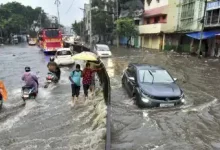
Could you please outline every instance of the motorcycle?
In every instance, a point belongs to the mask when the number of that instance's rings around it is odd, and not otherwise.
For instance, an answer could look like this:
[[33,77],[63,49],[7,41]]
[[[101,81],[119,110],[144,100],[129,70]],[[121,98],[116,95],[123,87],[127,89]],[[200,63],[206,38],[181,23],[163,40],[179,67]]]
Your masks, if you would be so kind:
[[35,99],[36,98],[37,94],[38,93],[34,92],[34,87],[24,86],[22,88],[22,98],[24,101],[28,99]]
[[55,74],[51,72],[50,71],[47,75],[46,79],[46,83],[44,87],[44,88],[48,88],[48,86],[52,83],[58,83],[59,80]]

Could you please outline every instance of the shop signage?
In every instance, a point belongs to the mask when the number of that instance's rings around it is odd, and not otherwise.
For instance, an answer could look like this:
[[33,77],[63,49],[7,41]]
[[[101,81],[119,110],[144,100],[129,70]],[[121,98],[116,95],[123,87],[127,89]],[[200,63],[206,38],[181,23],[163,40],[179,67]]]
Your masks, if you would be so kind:
[[207,11],[210,10],[216,9],[220,8],[220,1],[216,1],[214,2],[208,2],[207,5],[206,9]]

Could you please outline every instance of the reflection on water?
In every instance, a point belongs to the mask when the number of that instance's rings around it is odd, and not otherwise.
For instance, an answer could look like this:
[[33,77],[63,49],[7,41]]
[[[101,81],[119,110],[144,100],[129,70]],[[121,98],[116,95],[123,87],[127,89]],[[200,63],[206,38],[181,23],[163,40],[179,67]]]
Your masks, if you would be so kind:
[[106,59],[102,59],[103,64],[104,63],[109,76],[111,78],[115,76],[115,66],[112,58],[104,58]]

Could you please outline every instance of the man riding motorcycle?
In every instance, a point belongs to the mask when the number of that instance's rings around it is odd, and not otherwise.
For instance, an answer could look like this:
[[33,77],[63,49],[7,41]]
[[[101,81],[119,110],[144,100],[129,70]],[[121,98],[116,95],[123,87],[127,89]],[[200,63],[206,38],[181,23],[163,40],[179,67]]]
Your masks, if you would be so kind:
[[58,79],[59,81],[60,79],[61,72],[59,67],[54,61],[54,57],[52,57],[51,56],[50,61],[47,66],[49,71],[55,74]]
[[34,88],[34,92],[37,96],[38,92],[38,87],[39,85],[37,76],[30,72],[31,70],[31,68],[29,67],[25,67],[25,72],[22,77],[22,80],[26,82],[25,83],[26,85],[24,86],[33,87]]

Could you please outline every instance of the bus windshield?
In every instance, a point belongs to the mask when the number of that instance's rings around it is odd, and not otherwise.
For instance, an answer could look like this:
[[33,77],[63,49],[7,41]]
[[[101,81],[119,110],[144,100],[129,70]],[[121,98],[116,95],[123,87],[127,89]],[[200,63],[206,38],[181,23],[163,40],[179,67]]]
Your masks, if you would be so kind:
[[45,33],[46,37],[51,38],[55,38],[59,36],[59,31],[57,30],[46,30]]

